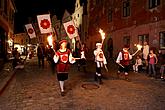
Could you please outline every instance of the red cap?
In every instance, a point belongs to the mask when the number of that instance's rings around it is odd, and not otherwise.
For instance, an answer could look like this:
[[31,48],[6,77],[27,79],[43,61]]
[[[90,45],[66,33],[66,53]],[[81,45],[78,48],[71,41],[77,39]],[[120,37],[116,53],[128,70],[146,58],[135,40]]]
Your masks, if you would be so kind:
[[67,40],[61,40],[59,43],[60,45],[64,42],[68,43],[67,42]]

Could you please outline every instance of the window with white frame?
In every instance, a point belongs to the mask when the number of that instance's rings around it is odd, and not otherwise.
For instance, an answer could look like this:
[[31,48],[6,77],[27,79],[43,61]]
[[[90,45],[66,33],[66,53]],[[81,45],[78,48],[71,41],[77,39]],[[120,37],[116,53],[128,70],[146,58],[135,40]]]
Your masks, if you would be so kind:
[[139,35],[138,38],[138,43],[142,45],[144,44],[144,42],[150,43],[149,42],[149,35],[147,34],[143,34],[145,35]]
[[165,49],[165,30],[164,32],[160,32],[159,42],[160,48],[161,49]]
[[155,8],[156,7],[160,5],[160,0],[149,0],[149,9]]
[[124,1],[123,4],[123,17],[127,17],[130,16],[130,0],[126,0],[128,1]]

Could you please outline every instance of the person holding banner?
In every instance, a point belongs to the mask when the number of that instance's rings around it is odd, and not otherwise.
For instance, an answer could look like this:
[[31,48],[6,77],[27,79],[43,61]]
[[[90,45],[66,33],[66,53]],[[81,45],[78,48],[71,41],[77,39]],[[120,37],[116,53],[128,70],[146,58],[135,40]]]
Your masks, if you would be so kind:
[[125,80],[129,80],[128,77],[128,73],[129,69],[130,61],[132,58],[132,54],[131,56],[129,52],[128,49],[129,51],[129,46],[128,45],[124,45],[123,50],[120,52],[119,52],[116,62],[117,63],[119,64],[119,69],[117,75],[119,79],[120,72],[124,72],[125,76]]
[[96,66],[95,81],[99,80],[99,83],[102,84],[103,83],[102,80],[102,74],[101,69],[104,65],[106,68],[105,64],[106,66],[107,62],[103,52],[101,48],[102,48],[102,43],[96,43],[96,48],[98,49],[94,50],[95,60]]
[[64,96],[65,95],[64,88],[64,81],[68,79],[68,73],[70,64],[69,66],[70,62],[71,64],[75,63],[75,61],[76,59],[72,57],[72,54],[70,50],[68,49],[67,48],[67,40],[62,40],[59,42],[60,48],[56,53],[55,51],[54,59],[53,57],[55,63],[57,63],[56,65],[57,75],[57,79],[58,79],[61,91],[61,96]]

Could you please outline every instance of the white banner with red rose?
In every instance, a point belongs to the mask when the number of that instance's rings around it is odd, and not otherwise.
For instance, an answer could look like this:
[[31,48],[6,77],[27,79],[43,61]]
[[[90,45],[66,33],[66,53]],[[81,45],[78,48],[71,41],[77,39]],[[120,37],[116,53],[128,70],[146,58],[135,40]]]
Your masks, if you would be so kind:
[[32,25],[33,24],[26,24],[25,27],[30,38],[35,38],[36,36],[34,29]]
[[64,23],[63,24],[67,34],[69,37],[71,39],[78,36],[78,32],[76,27],[75,26],[74,22],[71,20],[71,21]]
[[51,33],[52,32],[52,28],[51,23],[50,14],[45,14],[43,15],[37,15],[37,18],[40,31],[42,34],[47,33]]

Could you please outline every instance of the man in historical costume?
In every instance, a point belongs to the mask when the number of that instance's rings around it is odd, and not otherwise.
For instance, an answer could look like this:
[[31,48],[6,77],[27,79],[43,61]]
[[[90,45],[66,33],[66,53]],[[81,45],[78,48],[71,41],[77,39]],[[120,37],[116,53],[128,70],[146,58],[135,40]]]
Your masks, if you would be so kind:
[[132,59],[132,55],[130,55],[129,50],[128,52],[129,48],[129,47],[130,46],[126,45],[122,48],[124,49],[120,52],[119,52],[116,62],[117,63],[119,64],[119,69],[117,74],[119,78],[120,72],[124,72],[125,76],[125,79],[128,80],[129,80],[128,77],[128,73],[129,69],[130,61]]
[[94,50],[95,59],[96,67],[95,80],[95,81],[99,80],[99,83],[102,84],[102,74],[101,69],[104,65],[108,64],[107,63],[106,59],[102,50],[102,44],[100,43],[96,43],[96,50]]
[[57,52],[55,52],[54,58],[54,62],[58,64],[56,65],[57,69],[57,78],[59,82],[61,91],[61,95],[64,96],[64,81],[68,79],[69,63],[73,64],[75,62],[75,58],[72,57],[72,54],[70,50],[68,49],[67,48],[67,40],[62,40],[59,42],[60,48]]

